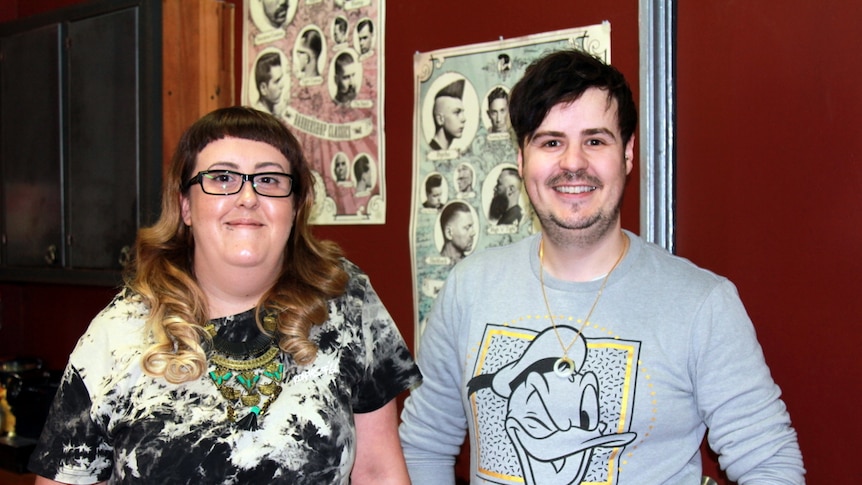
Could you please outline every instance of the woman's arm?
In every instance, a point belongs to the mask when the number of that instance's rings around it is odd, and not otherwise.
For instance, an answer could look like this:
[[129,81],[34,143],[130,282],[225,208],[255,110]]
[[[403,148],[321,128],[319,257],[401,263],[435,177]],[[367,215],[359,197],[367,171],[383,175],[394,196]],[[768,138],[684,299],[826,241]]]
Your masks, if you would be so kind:
[[410,482],[398,434],[398,414],[396,401],[393,399],[382,407],[374,411],[366,413],[359,413],[355,415],[356,434],[356,458],[351,477],[351,485],[409,485]]

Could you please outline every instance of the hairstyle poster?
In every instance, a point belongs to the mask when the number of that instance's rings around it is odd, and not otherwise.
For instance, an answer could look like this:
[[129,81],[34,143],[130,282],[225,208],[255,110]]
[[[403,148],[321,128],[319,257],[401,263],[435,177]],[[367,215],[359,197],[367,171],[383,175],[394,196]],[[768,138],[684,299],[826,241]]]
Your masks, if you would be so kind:
[[610,23],[597,25],[416,54],[414,60],[415,96],[413,142],[413,186],[411,221],[411,255],[413,268],[417,343],[434,300],[452,267],[475,251],[511,243],[539,230],[517,170],[517,141],[510,125],[508,112],[509,92],[532,61],[551,51],[576,48],[610,62]]
[[278,116],[300,140],[315,179],[315,203],[310,222],[314,224],[381,224],[385,222],[386,196],[385,186],[384,139],[382,131],[383,99],[383,54],[384,0],[245,0],[244,5],[242,103]]

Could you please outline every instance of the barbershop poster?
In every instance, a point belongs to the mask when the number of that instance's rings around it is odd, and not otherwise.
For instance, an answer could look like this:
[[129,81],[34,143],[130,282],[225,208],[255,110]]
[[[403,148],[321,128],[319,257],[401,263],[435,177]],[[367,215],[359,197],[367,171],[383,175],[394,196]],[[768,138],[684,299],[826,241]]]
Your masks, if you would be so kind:
[[416,54],[414,60],[414,133],[412,206],[410,230],[417,343],[434,300],[451,268],[477,250],[509,244],[538,230],[517,170],[517,142],[509,124],[508,111],[509,92],[531,62],[550,51],[577,47],[610,63],[610,23],[596,25]]
[[383,54],[384,0],[245,0],[244,5],[242,103],[275,114],[288,126],[301,142],[314,174],[316,200],[311,220],[312,224],[384,224],[386,205],[384,139],[382,128],[383,102]]

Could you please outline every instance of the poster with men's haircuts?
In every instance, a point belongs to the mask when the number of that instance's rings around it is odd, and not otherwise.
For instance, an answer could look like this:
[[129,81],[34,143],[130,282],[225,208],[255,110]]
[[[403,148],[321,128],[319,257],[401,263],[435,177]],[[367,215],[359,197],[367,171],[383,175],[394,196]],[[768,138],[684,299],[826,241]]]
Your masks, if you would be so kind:
[[315,204],[310,219],[311,224],[385,224],[386,201],[383,114],[383,52],[384,0],[244,0],[242,104],[273,114],[282,120],[301,143],[314,177]]
[[606,22],[597,25],[416,54],[414,60],[415,95],[413,141],[413,191],[410,229],[417,344],[434,301],[452,267],[481,249],[509,244],[539,230],[518,172],[518,143],[509,121],[509,93],[531,62],[551,51],[578,48],[610,62],[610,24]]

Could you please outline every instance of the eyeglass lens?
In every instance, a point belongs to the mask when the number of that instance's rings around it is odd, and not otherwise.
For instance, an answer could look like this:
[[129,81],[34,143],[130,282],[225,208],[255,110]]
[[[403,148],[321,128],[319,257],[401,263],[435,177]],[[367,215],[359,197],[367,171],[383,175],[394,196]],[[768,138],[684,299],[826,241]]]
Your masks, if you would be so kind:
[[200,181],[203,191],[213,195],[231,195],[240,192],[245,181],[249,180],[252,184],[254,191],[260,195],[276,197],[285,197],[290,195],[292,190],[292,177],[288,174],[273,172],[246,174],[230,171],[217,171],[215,172],[200,172]]

